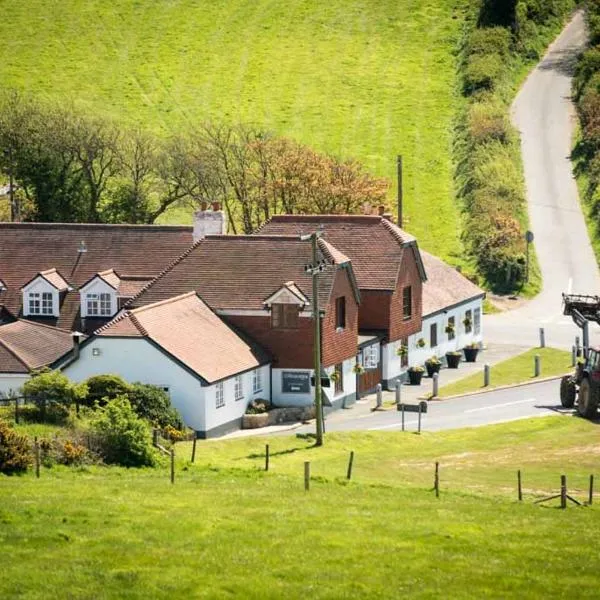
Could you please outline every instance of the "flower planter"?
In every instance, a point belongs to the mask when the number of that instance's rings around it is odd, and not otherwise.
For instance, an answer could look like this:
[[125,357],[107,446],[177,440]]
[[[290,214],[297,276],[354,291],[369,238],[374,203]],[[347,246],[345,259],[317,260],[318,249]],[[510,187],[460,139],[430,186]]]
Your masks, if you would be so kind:
[[479,348],[475,347],[466,347],[462,350],[464,351],[465,361],[468,362],[476,362],[476,360],[479,350]]
[[419,385],[421,384],[421,380],[423,376],[423,371],[418,371],[408,370],[407,373],[408,373],[409,381],[411,385]]
[[427,371],[428,378],[432,378],[435,373],[439,373],[441,366],[441,362],[439,363],[431,363],[425,362],[425,366]]
[[251,429],[263,427],[267,426],[269,423],[269,413],[263,413],[259,414],[244,414],[242,420],[242,429]]
[[459,363],[461,359],[461,354],[459,353],[446,353],[446,359],[448,368],[454,369],[458,369]]

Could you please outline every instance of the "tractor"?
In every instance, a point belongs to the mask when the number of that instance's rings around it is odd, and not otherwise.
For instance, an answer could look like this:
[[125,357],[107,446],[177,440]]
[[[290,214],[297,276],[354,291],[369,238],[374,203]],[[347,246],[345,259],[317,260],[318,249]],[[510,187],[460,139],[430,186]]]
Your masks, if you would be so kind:
[[572,408],[577,400],[577,409],[580,415],[590,419],[595,417],[600,403],[600,349],[588,347],[589,341],[588,325],[590,320],[600,323],[600,297],[596,296],[574,295],[563,294],[563,313],[572,317],[573,321],[583,330],[583,355],[578,358],[577,367],[573,374],[564,376],[561,380],[560,389],[560,395],[561,405],[566,408]]

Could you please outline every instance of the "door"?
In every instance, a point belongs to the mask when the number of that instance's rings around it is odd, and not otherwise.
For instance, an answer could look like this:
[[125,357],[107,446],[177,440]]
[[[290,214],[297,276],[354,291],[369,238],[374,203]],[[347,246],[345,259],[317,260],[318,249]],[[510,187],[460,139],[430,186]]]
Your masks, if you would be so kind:
[[380,343],[377,342],[369,346],[363,347],[359,352],[357,358],[357,363],[363,366],[364,372],[357,374],[357,397],[359,398],[375,391],[376,385],[381,382],[382,373],[381,360]]

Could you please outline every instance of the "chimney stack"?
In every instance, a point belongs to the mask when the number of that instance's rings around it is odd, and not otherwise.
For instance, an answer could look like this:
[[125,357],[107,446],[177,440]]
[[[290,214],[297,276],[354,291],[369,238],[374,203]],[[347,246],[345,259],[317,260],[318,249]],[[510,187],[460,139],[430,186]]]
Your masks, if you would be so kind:
[[208,210],[208,203],[204,201],[201,204],[201,210],[194,212],[194,223],[193,238],[194,242],[209,235],[222,235],[227,233],[227,226],[225,214],[221,209],[221,204],[218,202],[212,202],[212,210]]
[[383,205],[379,205],[378,208],[378,214],[379,216],[383,216],[385,212],[385,206]]
[[75,331],[71,333],[73,340],[73,359],[76,360],[79,358],[80,354],[80,341],[81,337],[83,334],[77,331]]

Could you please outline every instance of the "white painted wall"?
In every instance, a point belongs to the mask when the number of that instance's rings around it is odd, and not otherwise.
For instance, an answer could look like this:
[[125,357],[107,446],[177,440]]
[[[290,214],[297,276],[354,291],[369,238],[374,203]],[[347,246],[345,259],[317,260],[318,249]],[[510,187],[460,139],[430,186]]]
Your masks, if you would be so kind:
[[80,289],[81,316],[84,318],[88,317],[87,306],[87,294],[94,294],[107,293],[110,295],[111,303],[111,311],[110,316],[114,315],[117,311],[117,298],[115,289],[113,288],[100,278],[96,277],[86,286]]
[[31,377],[25,374],[18,374],[0,373],[0,398],[7,396],[11,390],[20,395],[20,389],[25,382]]
[[235,377],[230,378],[223,381],[225,405],[219,408],[216,407],[216,383],[204,388],[204,397],[206,421],[206,430],[208,431],[226,423],[233,421],[242,417],[250,401],[257,399],[264,399],[268,401],[270,396],[270,366],[266,365],[258,368],[261,373],[262,389],[253,390],[253,370],[242,374],[243,398],[239,400],[235,400]]
[[[335,395],[335,385],[332,380],[330,388],[324,388],[325,393],[329,399],[333,400],[351,395],[356,395],[356,384],[357,376],[352,370],[356,362],[356,358],[350,358],[342,362],[343,384],[343,390],[339,393]],[[333,366],[325,369],[328,374],[332,374],[335,370]]]
[[[204,389],[199,380],[177,364],[146,340],[142,338],[105,338],[99,337],[89,344],[82,346],[79,359],[64,369],[65,374],[73,380],[79,382],[93,375],[106,374],[114,374],[119,375],[129,382],[140,382],[153,385],[168,386],[172,404],[179,411],[187,425],[198,431],[206,431],[206,422],[204,406]],[[99,355],[94,355],[94,350],[98,351]]]
[[396,353],[401,346],[401,339],[381,346],[382,358],[382,379],[389,381],[399,376],[406,369],[401,367],[401,357]]
[[272,402],[274,406],[279,407],[309,406],[313,404],[314,400],[314,389],[311,385],[309,392],[305,394],[299,393],[284,393],[282,390],[282,372],[291,372],[308,373],[309,377],[313,375],[313,370],[307,369],[297,369],[287,368],[285,369],[272,369]]
[[52,294],[53,310],[53,315],[40,315],[36,314],[35,316],[50,316],[59,317],[59,291],[40,276],[39,276],[29,284],[23,288],[23,316],[30,316],[29,309],[29,293],[46,293],[48,292]]
[[[408,357],[410,366],[423,365],[425,361],[433,355],[443,358],[446,352],[460,350],[468,344],[483,342],[483,321],[482,298],[464,303],[450,310],[446,313],[442,312],[429,316],[423,316],[422,331],[409,337],[408,342],[409,350]],[[445,331],[448,321],[451,316],[455,316],[455,340],[449,340]],[[438,344],[435,348],[431,348],[430,327],[432,323],[437,323],[438,339]],[[463,322],[467,310],[471,310],[473,323],[471,333],[467,334]],[[474,313],[477,308],[481,310],[481,325],[479,333],[475,333]],[[426,343],[423,348],[418,348],[417,342],[422,337]]]

